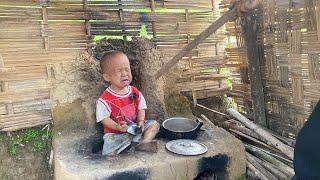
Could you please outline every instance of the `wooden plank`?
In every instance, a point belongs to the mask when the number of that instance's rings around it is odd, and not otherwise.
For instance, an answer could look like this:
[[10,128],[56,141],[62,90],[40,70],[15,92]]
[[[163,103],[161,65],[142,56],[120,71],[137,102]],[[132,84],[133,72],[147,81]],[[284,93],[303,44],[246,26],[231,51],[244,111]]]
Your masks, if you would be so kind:
[[6,106],[4,104],[0,104],[0,115],[3,115],[7,114]]
[[29,112],[19,113],[8,115],[0,115],[0,131],[12,131],[29,127],[34,127],[34,126],[46,124],[51,123],[52,119],[50,111],[37,111],[33,112]]
[[31,90],[35,88],[36,86],[39,89],[44,89],[51,88],[51,86],[48,82],[47,79],[31,79],[29,80],[13,81],[9,81],[8,84],[8,91],[13,92],[21,92],[21,88],[22,89],[25,91]]
[[52,100],[48,99],[44,99],[46,100],[39,100],[27,102],[22,102],[13,104],[14,113],[28,112],[33,111],[50,110],[51,110],[52,106]]
[[46,79],[46,68],[44,67],[18,67],[20,68],[11,69],[3,71],[0,74],[0,81],[15,81],[19,80],[38,79]]
[[50,89],[38,89],[36,90],[30,90],[18,92],[1,92],[0,95],[0,103],[11,103],[16,102],[29,101],[45,99],[49,99],[50,97]]

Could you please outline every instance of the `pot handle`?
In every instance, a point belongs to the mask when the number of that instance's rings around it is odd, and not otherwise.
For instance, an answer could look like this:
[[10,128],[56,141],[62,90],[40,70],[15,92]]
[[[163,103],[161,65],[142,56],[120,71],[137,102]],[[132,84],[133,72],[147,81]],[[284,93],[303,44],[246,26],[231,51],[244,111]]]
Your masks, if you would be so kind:
[[196,121],[198,124],[196,130],[197,131],[199,131],[202,126],[203,126],[203,122],[202,122],[197,119]]

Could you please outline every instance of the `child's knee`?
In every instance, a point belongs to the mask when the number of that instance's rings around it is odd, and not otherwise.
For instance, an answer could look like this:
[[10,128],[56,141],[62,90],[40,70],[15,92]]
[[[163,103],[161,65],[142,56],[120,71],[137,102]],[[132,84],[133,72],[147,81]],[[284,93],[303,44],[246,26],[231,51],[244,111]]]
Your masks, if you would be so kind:
[[160,128],[160,125],[157,123],[153,124],[150,126],[150,128],[151,130],[155,132],[158,132]]

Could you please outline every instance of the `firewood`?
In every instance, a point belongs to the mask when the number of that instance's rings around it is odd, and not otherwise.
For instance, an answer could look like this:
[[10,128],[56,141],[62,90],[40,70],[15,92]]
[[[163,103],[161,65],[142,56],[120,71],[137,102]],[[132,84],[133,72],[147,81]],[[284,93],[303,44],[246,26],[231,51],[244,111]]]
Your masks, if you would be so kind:
[[246,144],[243,145],[248,146],[249,146],[255,149],[263,152],[277,159],[285,164],[290,167],[293,168],[293,161],[286,158],[278,154],[276,154],[273,152],[271,152],[265,149],[259,148],[259,147],[244,143]]
[[259,158],[263,159],[269,162],[274,165],[282,172],[291,177],[295,174],[294,173],[293,169],[277,159],[271,156],[266,153],[253,148],[249,146],[245,146],[247,151],[248,151],[253,154]]
[[[269,149],[277,152],[278,150],[275,148],[265,143],[254,138],[240,132],[235,130],[230,129],[231,132],[235,133],[240,136],[250,141],[250,142],[255,144],[255,145]],[[245,141],[244,139],[242,140]]]
[[225,129],[229,130],[227,129],[233,129],[243,133],[247,135],[255,138],[260,140],[264,142],[266,142],[266,140],[262,137],[260,136],[256,133],[248,128],[247,128],[244,126],[240,126],[235,124],[229,123],[223,123],[222,125]]
[[269,171],[279,179],[283,180],[288,179],[290,178],[285,174],[279,170],[278,171],[277,167],[270,163],[266,161],[264,161],[260,159],[255,157],[255,160],[260,164],[266,169]]
[[[277,178],[263,167],[257,162],[254,156],[249,153],[246,153],[247,160],[262,174],[266,177],[267,177],[268,180],[277,180]],[[261,176],[260,178],[262,179]]]
[[247,162],[247,167],[249,171],[253,172],[255,177],[257,177],[261,180],[268,180],[268,178],[263,174],[253,165],[248,160]]
[[293,160],[293,148],[289,146],[286,145],[274,137],[268,132],[262,128],[258,125],[255,124],[245,117],[235,110],[231,108],[230,107],[227,111],[241,122],[250,129],[251,129],[258,134],[263,137],[267,140],[267,142],[271,144],[282,152],[292,160]]

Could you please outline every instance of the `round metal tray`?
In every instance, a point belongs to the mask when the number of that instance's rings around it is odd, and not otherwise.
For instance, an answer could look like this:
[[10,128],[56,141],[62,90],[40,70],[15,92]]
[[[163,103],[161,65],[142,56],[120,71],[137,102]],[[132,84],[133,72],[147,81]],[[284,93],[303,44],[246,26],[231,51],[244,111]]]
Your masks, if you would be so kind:
[[199,142],[194,140],[184,139],[177,139],[179,140],[168,141],[170,142],[166,143],[166,149],[174,153],[182,155],[190,156],[203,154],[203,153],[207,152],[208,148],[203,144]]

